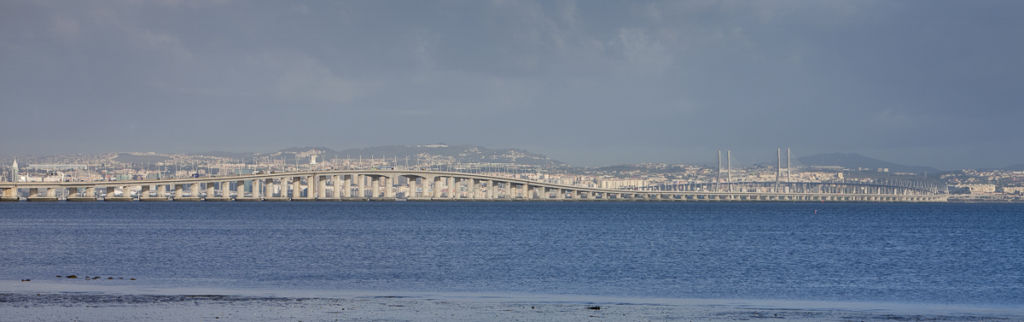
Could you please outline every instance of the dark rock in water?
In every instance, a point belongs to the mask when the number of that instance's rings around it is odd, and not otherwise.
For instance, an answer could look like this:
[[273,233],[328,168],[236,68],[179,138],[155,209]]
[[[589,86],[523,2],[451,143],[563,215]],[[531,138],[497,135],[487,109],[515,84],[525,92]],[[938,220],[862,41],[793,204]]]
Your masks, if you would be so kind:
[[111,277],[106,278],[109,280],[113,280],[115,278]]
[[63,276],[59,275],[56,275],[57,278],[61,278]]
[[79,278],[75,275],[68,275],[67,278],[72,279],[74,279]]
[[136,278],[130,278],[130,280],[136,280]]
[[602,308],[599,306],[588,306],[587,309],[594,310],[599,310]]
[[21,282],[29,282],[32,280],[30,279],[22,279]]

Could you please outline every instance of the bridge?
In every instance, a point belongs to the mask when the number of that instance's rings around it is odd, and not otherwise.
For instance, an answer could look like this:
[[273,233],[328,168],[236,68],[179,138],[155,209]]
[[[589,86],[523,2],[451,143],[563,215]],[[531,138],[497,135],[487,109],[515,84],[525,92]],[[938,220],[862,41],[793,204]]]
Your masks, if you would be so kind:
[[0,201],[20,201],[24,195],[26,201],[339,201],[394,201],[399,200],[486,201],[674,201],[684,202],[717,201],[838,202],[946,202],[946,195],[911,187],[849,183],[786,183],[784,187],[777,184],[769,189],[747,189],[730,184],[727,189],[702,185],[688,186],[695,189],[644,189],[638,190],[606,189],[549,183],[507,176],[446,171],[365,169],[361,170],[320,170],[226,176],[178,178],[151,180],[55,182],[0,182]]

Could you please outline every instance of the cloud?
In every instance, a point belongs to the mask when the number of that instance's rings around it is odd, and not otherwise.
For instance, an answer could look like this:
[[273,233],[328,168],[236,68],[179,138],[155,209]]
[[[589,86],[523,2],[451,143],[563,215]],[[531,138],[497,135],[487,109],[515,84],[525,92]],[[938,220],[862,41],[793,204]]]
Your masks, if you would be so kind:
[[254,60],[255,64],[262,65],[276,73],[276,81],[274,85],[274,92],[284,101],[314,103],[330,103],[334,104],[347,103],[360,94],[360,90],[355,82],[346,79],[337,74],[319,60],[307,55],[291,52],[260,55]]
[[128,3],[134,5],[154,5],[168,7],[202,8],[208,7],[221,6],[231,3],[231,0],[123,0],[124,3]]
[[51,31],[59,37],[68,38],[72,38],[78,35],[80,30],[80,26],[78,20],[74,18],[59,15],[52,18]]
[[651,73],[659,73],[663,71],[672,64],[673,57],[660,39],[650,36],[648,32],[644,30],[635,28],[624,28],[619,30],[617,37],[610,46],[614,47],[620,50],[623,58],[630,64],[641,71]]
[[[372,133],[376,125],[364,120],[384,118],[396,129],[351,144],[402,143],[429,132],[429,140],[534,147],[554,151],[579,147],[556,158],[597,162],[614,158],[676,158],[709,146],[757,149],[784,141],[801,151],[862,150],[944,144],[983,140],[1009,145],[1022,113],[1019,81],[1024,49],[1014,31],[1021,29],[1020,4],[1007,3],[852,1],[577,1],[405,2],[371,1],[303,3],[166,0],[76,1],[57,3],[0,0],[0,110],[25,115],[26,120],[1,119],[0,134],[19,136],[58,114],[67,130],[119,136],[132,123],[172,131],[193,114],[208,119],[246,117],[250,123],[315,124],[304,135],[252,133],[252,141],[279,145],[328,136],[330,126],[342,122],[354,133]],[[205,125],[204,135],[227,137],[244,131],[198,120],[190,124]],[[60,149],[59,143],[26,136],[14,149]],[[600,147],[601,151],[631,150],[625,157],[585,152]],[[515,134],[493,129],[495,123],[513,126]],[[952,128],[964,134],[935,139]],[[205,149],[201,140],[179,144]],[[161,140],[139,137],[140,145]],[[972,162],[968,155],[951,162]]]
[[134,28],[128,30],[143,47],[158,53],[170,55],[172,58],[189,60],[193,58],[192,52],[182,43],[181,39],[173,35],[140,28],[136,29]]

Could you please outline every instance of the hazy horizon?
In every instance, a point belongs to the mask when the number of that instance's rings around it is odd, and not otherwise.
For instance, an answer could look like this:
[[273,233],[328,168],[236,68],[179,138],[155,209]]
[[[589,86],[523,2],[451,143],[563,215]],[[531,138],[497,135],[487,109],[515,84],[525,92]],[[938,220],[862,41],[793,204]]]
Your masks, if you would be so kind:
[[117,152],[193,153],[206,151],[265,152],[300,146],[322,146],[334,149],[441,142],[527,150],[575,165],[589,166],[644,162],[706,163],[719,150],[732,150],[737,163],[773,161],[776,147],[792,147],[795,156],[845,151],[896,163],[948,169],[997,168],[1024,163],[1019,121],[1024,119],[1022,18],[1024,2],[895,1],[608,1],[353,2],[119,1],[0,1],[0,156]]
[[[261,151],[232,151],[218,150],[171,152],[163,151],[112,151],[85,153],[80,154],[93,155],[130,153],[138,153],[143,154],[152,153],[164,155],[174,154],[181,155],[198,155],[222,153],[233,154],[271,154],[287,150],[304,149],[328,149],[335,152],[344,152],[348,150],[354,150],[401,147],[414,148],[419,146],[415,144],[392,144],[388,145],[347,148],[334,148],[327,146],[297,146]],[[657,161],[645,160],[630,162],[606,163],[575,163],[555,158],[545,153],[514,147],[501,147],[464,144],[430,143],[429,144],[444,144],[451,147],[466,146],[475,146],[492,150],[506,150],[515,149],[543,155],[555,161],[564,162],[570,166],[588,168],[593,168],[651,163],[685,164],[711,167],[715,167],[717,160],[717,152],[703,159],[694,157],[692,161],[666,160]],[[844,152],[834,151],[812,154],[791,154],[791,162],[793,167],[801,167],[806,165],[800,159],[806,157],[814,158],[838,154],[853,158],[862,157],[882,162],[889,162],[896,166],[919,168],[932,168],[939,171],[953,171],[965,169],[1002,169],[1021,166],[1021,164],[1012,164],[1001,167],[983,168],[962,168],[956,169],[938,168],[920,164],[903,164],[855,152]],[[776,151],[772,151],[770,158],[763,155],[759,155],[752,159],[733,153],[732,166],[736,169],[763,166],[776,167]],[[9,168],[12,160],[19,159],[24,167],[26,159],[34,159],[60,156],[60,154],[31,154],[16,156],[0,154],[0,169]],[[361,157],[365,158],[400,157],[404,154],[395,155],[366,153],[358,155],[353,154],[348,157],[354,158]],[[781,151],[781,162],[786,163],[786,151],[784,147]],[[723,167],[727,157],[727,150],[721,150]]]

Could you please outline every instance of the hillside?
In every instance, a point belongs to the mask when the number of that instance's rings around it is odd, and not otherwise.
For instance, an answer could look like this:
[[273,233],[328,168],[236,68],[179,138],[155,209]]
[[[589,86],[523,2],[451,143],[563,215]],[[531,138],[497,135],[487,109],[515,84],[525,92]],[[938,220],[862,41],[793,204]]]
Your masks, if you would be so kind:
[[837,166],[848,169],[853,169],[864,168],[871,169],[888,168],[890,172],[932,173],[942,172],[934,168],[922,166],[914,166],[904,165],[876,159],[853,153],[827,153],[801,157],[797,158],[802,165],[812,167],[818,167]]
[[544,155],[530,152],[520,149],[494,149],[470,145],[459,145],[432,144],[426,145],[403,146],[399,145],[367,147],[363,148],[347,149],[338,151],[322,147],[301,147],[284,149],[269,155],[281,157],[291,162],[295,157],[306,158],[315,150],[321,159],[327,160],[337,158],[381,158],[396,159],[402,161],[408,158],[411,162],[418,159],[445,160],[449,162],[465,163],[472,162],[515,163],[519,164],[552,167],[563,167],[567,165],[560,161],[551,159]]

